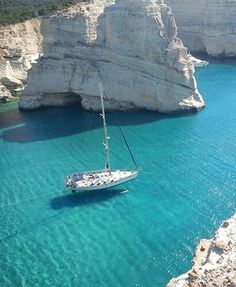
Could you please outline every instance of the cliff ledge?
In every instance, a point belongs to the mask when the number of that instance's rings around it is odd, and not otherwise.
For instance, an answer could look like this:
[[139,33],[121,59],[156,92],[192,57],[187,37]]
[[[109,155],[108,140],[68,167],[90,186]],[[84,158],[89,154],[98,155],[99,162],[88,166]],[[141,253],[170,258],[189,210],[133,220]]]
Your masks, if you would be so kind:
[[219,229],[218,229],[214,238],[209,240],[201,240],[196,250],[194,259],[192,269],[186,273],[178,277],[171,280],[167,287],[235,287],[236,285],[236,214],[231,218],[223,222]]

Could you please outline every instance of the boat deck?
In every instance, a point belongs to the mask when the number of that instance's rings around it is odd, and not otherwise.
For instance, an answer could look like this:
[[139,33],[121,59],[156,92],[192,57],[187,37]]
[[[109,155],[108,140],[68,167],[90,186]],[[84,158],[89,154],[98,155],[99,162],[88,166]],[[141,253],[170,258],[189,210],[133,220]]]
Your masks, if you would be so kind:
[[103,189],[120,184],[127,181],[131,180],[137,176],[138,172],[139,171],[125,171],[118,170],[114,171],[110,171],[112,172],[104,171],[93,172],[79,173],[73,174],[73,175],[67,178],[66,184],[66,188],[74,191],[79,190],[88,190]]

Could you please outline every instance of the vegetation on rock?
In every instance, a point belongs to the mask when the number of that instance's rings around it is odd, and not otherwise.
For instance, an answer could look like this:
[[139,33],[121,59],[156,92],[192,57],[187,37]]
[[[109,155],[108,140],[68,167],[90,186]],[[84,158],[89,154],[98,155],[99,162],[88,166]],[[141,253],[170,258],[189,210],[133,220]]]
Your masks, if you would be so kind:
[[24,21],[32,18],[38,16],[42,16],[50,13],[54,11],[69,7],[70,5],[75,4],[75,0],[0,0],[0,25],[6,25],[10,24]]

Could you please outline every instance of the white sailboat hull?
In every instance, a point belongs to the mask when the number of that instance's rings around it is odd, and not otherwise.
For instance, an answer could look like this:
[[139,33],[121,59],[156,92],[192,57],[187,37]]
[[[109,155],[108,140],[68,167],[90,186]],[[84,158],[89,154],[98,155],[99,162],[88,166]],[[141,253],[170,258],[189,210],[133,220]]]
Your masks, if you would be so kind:
[[[102,113],[101,115],[103,120],[104,136],[104,142],[103,144],[105,148],[106,159],[105,170],[74,173],[66,178],[65,187],[68,191],[75,193],[76,192],[80,192],[97,190],[101,190],[113,187],[129,181],[137,177],[139,170],[121,170],[111,171],[110,159],[109,150],[109,139],[106,126],[106,121],[104,105],[103,96],[103,91],[102,86],[103,85],[99,84],[100,95],[101,99]],[[122,134],[128,149],[136,166],[137,166],[125,139],[123,133]]]
[[66,186],[66,190],[73,193],[78,192],[101,190],[113,187],[124,183],[132,180],[137,177],[139,171],[135,170],[136,171],[121,171],[119,170],[115,171],[111,171],[110,173],[106,171],[94,171],[83,173],[84,174],[78,173],[80,176],[82,175],[82,179],[75,181],[74,180],[72,184],[69,183],[67,179]]

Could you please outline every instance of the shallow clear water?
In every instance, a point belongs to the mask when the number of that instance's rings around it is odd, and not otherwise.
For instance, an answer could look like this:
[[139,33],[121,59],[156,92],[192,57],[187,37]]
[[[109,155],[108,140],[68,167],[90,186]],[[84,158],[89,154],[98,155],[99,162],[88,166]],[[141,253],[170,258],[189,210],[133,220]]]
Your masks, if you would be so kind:
[[[76,107],[40,111],[32,113],[19,113],[14,103],[2,106],[0,114],[0,148],[1,152],[0,179],[1,185],[0,202],[0,286],[155,286],[162,287],[174,276],[181,274],[190,268],[192,255],[199,239],[211,237],[222,220],[232,215],[236,210],[236,65],[224,64],[211,64],[207,68],[197,71],[198,86],[206,101],[207,108],[199,113],[180,116],[162,116],[148,112],[117,114],[131,148],[144,172],[134,181],[113,190],[77,195],[65,195],[63,188],[64,176],[74,171],[102,168],[104,164],[104,154],[102,144],[101,118],[95,114],[90,124],[89,114]],[[112,163],[115,168],[132,167],[131,163],[112,115],[109,114],[112,156]],[[122,188],[130,191],[122,194]]]

